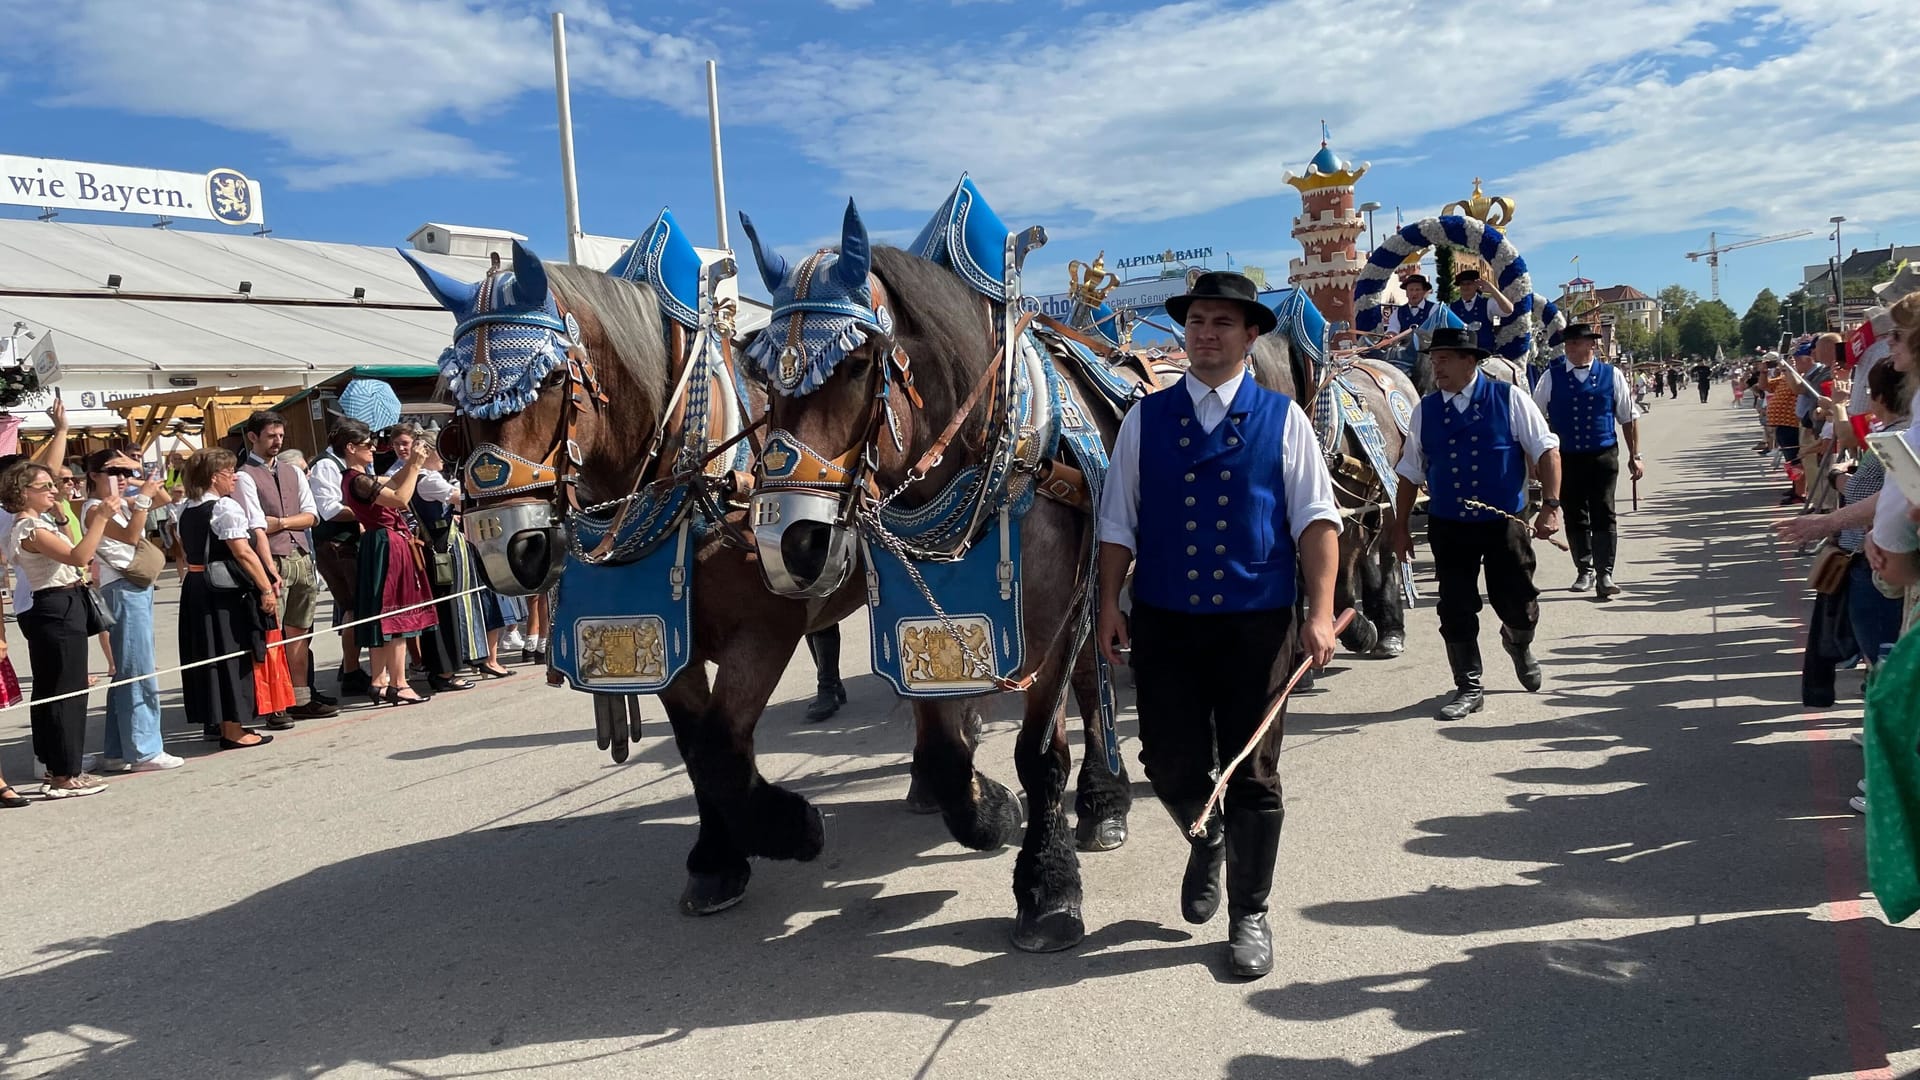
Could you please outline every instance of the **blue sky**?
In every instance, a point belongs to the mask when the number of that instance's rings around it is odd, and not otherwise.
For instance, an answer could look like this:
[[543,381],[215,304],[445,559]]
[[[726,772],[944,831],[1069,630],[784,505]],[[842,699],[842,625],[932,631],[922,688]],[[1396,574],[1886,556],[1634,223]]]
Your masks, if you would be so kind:
[[[1832,251],[1827,218],[1845,214],[1847,248],[1920,242],[1920,47],[1908,0],[1793,0],[1756,4],[1515,0],[1494,7],[1387,0],[1047,3],[982,0],[791,0],[781,3],[598,0],[567,4],[583,225],[590,233],[634,235],[666,204],[705,242],[713,230],[701,60],[720,60],[730,206],[751,212],[767,240],[793,253],[834,241],[844,199],[855,196],[880,239],[909,238],[965,169],[1013,227],[1045,223],[1054,241],[1029,264],[1029,290],[1058,291],[1067,260],[1207,245],[1284,277],[1298,197],[1282,180],[1316,151],[1323,117],[1342,157],[1373,162],[1358,195],[1419,218],[1468,193],[1474,176],[1520,203],[1513,238],[1543,284],[1584,276],[1653,290],[1674,281],[1707,293],[1707,267],[1682,259],[1717,229],[1723,240],[1809,228],[1814,236],[1729,254],[1722,265],[1722,296],[1739,312],[1763,285],[1784,292]],[[494,0],[0,0],[18,63],[0,73],[0,152],[196,171],[232,166],[262,182],[269,224],[283,237],[395,244],[426,219],[516,229],[550,258],[565,251],[546,4]]]

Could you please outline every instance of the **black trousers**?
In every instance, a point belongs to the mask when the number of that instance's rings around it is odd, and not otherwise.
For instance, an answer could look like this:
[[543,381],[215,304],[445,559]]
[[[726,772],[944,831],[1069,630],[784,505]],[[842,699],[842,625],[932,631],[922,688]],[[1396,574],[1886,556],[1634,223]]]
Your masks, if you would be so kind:
[[[1142,766],[1158,797],[1174,805],[1203,802],[1211,792],[1218,769],[1239,753],[1259,724],[1273,692],[1285,683],[1285,665],[1292,652],[1292,610],[1197,615],[1163,610],[1136,602],[1131,615],[1132,663],[1136,684]],[[1271,729],[1261,745],[1235,773],[1225,793],[1226,812],[1281,810],[1281,787],[1277,766],[1284,715]]]
[[1707,381],[1696,380],[1700,401],[1703,403],[1708,402],[1710,385]]
[[1434,560],[1439,594],[1437,608],[1443,640],[1459,642],[1477,641],[1481,606],[1480,573],[1484,565],[1488,598],[1496,614],[1517,640],[1530,641],[1538,622],[1538,590],[1532,581],[1536,562],[1527,526],[1509,521],[1471,522],[1429,517],[1428,537]]
[[1619,474],[1619,448],[1618,444],[1596,453],[1571,453],[1561,449],[1562,477],[1561,492],[1568,543],[1577,568],[1583,571],[1596,570],[1610,573],[1614,567],[1617,539],[1615,496]]
[[27,640],[35,703],[29,708],[33,750],[51,776],[80,776],[86,725],[87,699],[83,696],[47,704],[38,704],[39,699],[84,689],[87,676],[87,642],[85,605],[78,587],[35,591],[33,606],[17,619]]

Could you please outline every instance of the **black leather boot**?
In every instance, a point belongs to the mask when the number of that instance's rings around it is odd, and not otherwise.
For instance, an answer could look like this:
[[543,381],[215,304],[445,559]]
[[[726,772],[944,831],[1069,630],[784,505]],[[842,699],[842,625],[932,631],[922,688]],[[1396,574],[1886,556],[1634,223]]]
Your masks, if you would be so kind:
[[1484,694],[1482,686],[1482,661],[1477,641],[1446,641],[1446,650],[1456,684],[1456,692],[1439,710],[1438,719],[1448,721],[1461,719],[1484,708]]
[[1228,813],[1226,832],[1227,865],[1226,882],[1230,920],[1229,937],[1230,968],[1235,976],[1257,979],[1271,972],[1273,961],[1272,937],[1268,919],[1268,904],[1285,810],[1281,809],[1258,811],[1237,811]]
[[805,712],[805,719],[810,722],[818,722],[832,717],[847,700],[845,689],[839,677],[839,658],[841,641],[838,626],[806,635],[806,640],[817,669],[817,693]]
[[1534,636],[1530,631],[1523,636],[1503,626],[1501,632],[1503,646],[1512,659],[1516,675],[1525,690],[1536,693],[1542,686],[1542,669],[1529,649]]
[[1163,802],[1191,846],[1181,885],[1181,913],[1186,922],[1197,925],[1207,923],[1217,912],[1221,896],[1220,878],[1226,855],[1225,843],[1226,831],[1221,815],[1217,812],[1208,818],[1206,835],[1198,838],[1187,835],[1187,831],[1205,804],[1204,799]]

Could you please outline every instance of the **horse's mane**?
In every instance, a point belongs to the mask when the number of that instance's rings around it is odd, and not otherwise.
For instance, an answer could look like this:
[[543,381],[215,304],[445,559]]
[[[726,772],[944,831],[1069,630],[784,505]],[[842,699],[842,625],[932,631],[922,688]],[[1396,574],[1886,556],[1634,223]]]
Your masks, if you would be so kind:
[[985,304],[956,274],[944,267],[894,247],[877,246],[872,249],[872,270],[885,286],[895,318],[894,338],[908,355],[916,387],[924,401],[926,414],[944,419],[954,414],[992,357],[993,333],[987,322]]
[[[625,387],[613,395],[614,416],[626,416],[639,423],[650,423],[659,417],[672,373],[657,299],[650,285],[610,276],[597,270],[567,264],[546,263],[550,285],[569,308],[592,311],[619,371],[625,374],[639,400],[633,401]],[[613,374],[596,354],[593,358],[603,377]]]
[[1265,388],[1287,394],[1297,400],[1301,391],[1298,385],[1301,380],[1294,368],[1294,353],[1283,329],[1256,338],[1251,353],[1252,369],[1256,382]]

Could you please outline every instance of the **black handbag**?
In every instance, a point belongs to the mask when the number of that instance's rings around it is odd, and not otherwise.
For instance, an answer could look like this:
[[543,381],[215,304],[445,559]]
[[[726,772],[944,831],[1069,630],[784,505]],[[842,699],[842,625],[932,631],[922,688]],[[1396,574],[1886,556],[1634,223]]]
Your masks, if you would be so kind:
[[202,554],[203,576],[209,588],[214,592],[227,593],[243,593],[251,590],[251,583],[246,580],[230,559],[212,560],[211,555],[213,537],[210,519]]
[[86,632],[88,636],[98,635],[112,628],[117,622],[97,590],[89,584],[81,587],[82,600],[86,623]]

